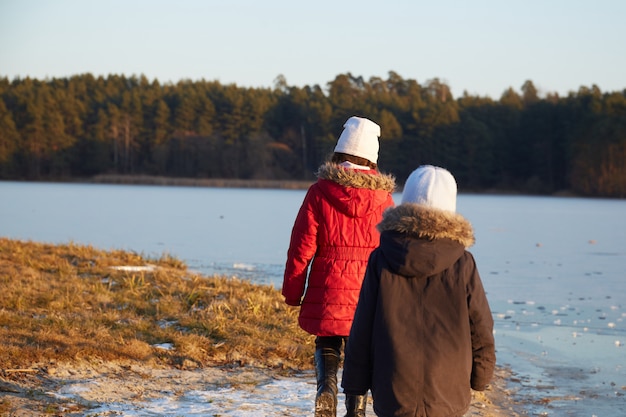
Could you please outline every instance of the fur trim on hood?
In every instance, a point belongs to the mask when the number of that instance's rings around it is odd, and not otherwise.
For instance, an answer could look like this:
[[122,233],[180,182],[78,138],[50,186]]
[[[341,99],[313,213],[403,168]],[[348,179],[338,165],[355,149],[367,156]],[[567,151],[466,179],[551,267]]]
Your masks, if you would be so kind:
[[459,242],[467,249],[475,243],[474,233],[471,223],[458,213],[431,208],[423,205],[412,203],[405,203],[400,205],[386,210],[383,214],[383,219],[377,227],[380,232],[389,231],[395,231],[406,234],[413,237],[430,240],[446,238]]
[[358,188],[362,188],[374,190],[382,190],[394,193],[396,186],[395,181],[395,177],[389,174],[383,174],[379,173],[373,175],[367,171],[363,171],[352,169],[347,169],[343,168],[337,164],[331,162],[327,162],[319,167],[316,176],[320,179],[330,180],[344,186]]

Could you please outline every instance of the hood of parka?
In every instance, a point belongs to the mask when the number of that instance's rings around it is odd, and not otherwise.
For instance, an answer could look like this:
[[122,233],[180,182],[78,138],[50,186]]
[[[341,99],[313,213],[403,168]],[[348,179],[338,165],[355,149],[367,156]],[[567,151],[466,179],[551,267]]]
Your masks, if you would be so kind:
[[320,189],[336,209],[350,217],[360,217],[388,202],[389,194],[394,192],[396,186],[394,176],[387,174],[382,174],[375,170],[361,170],[342,167],[334,163],[329,162],[321,165],[316,174],[319,180]]
[[386,210],[383,214],[383,219],[377,227],[381,233],[380,248],[386,259],[392,272],[405,276],[421,278],[434,275],[452,266],[475,241],[473,229],[469,221],[459,214],[454,212],[435,209],[422,205],[410,203],[405,203]]

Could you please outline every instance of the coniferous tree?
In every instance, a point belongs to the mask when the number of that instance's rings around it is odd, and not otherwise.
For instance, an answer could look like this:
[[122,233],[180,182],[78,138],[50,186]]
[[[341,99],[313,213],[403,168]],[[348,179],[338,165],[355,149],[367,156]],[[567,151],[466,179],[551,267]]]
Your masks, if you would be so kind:
[[16,127],[11,113],[7,109],[4,101],[0,98],[0,176],[7,177],[11,177],[12,165],[17,149],[17,145],[20,140],[19,132]]

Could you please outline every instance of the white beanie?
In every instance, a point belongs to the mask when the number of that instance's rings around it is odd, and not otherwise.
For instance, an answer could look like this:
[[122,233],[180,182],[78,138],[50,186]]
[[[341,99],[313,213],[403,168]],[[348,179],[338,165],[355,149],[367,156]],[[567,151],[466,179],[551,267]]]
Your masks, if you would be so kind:
[[377,163],[379,146],[378,137],[381,135],[380,126],[368,119],[354,116],[348,119],[344,125],[344,129],[339,138],[335,148],[333,152],[343,153],[364,158],[374,163]]
[[411,203],[422,204],[434,208],[454,212],[456,211],[456,205],[457,185],[455,180],[451,173],[443,168],[437,167],[430,165],[424,165],[419,167],[410,174],[404,186],[401,203]]

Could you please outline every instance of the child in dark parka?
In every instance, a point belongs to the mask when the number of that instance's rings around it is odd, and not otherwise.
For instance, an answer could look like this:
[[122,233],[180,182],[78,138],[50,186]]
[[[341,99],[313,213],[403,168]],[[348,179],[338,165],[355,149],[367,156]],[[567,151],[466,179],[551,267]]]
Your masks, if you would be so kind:
[[403,191],[401,204],[386,211],[378,228],[381,232],[380,245],[370,256],[353,323],[346,347],[342,386],[346,395],[360,395],[371,389],[375,414],[382,417],[415,416],[444,417],[463,416],[470,406],[471,389],[480,391],[486,388],[492,377],[495,365],[495,353],[492,315],[474,258],[467,250],[475,241],[471,224],[456,211],[456,182],[451,173],[442,168],[426,165],[418,168],[408,178]]

